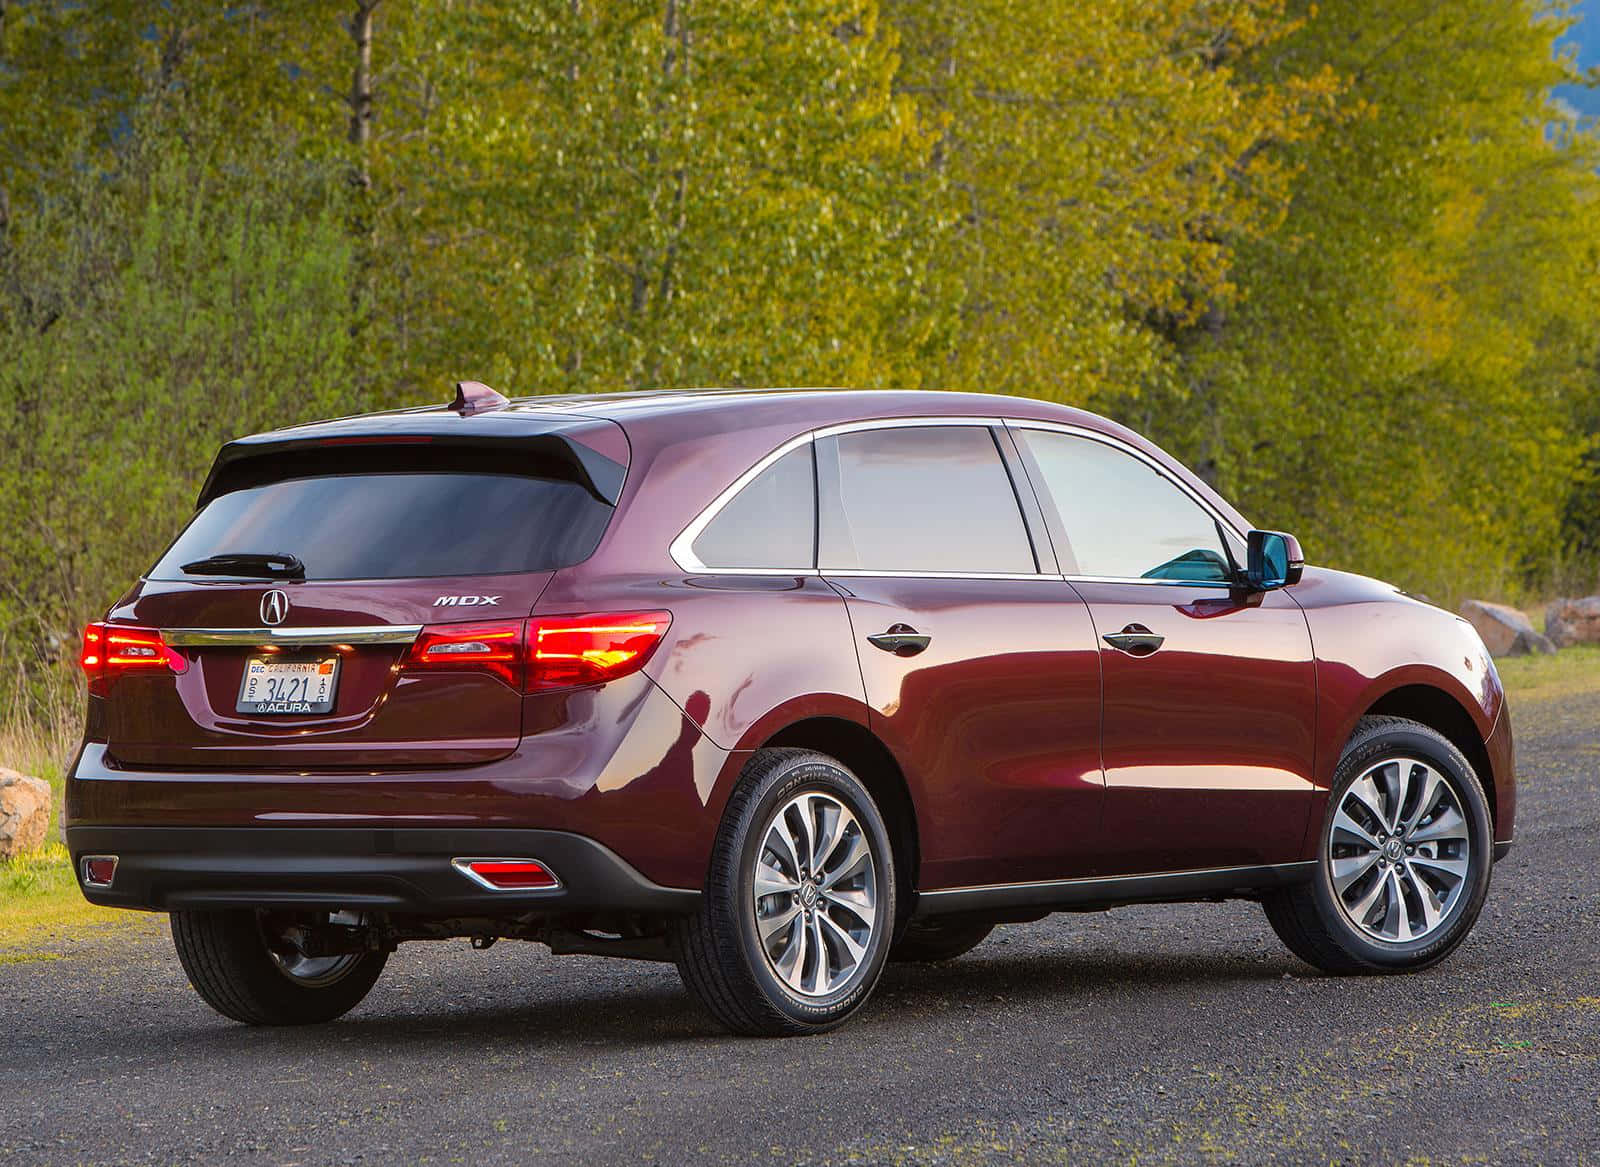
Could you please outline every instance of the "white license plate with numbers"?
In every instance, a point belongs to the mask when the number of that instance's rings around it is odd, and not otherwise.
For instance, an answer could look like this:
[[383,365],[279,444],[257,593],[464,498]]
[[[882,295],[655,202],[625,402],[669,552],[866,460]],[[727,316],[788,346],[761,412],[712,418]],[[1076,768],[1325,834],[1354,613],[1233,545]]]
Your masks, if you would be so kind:
[[328,713],[332,710],[340,662],[338,656],[308,661],[285,661],[269,657],[249,657],[247,662],[236,706],[236,712],[260,715]]

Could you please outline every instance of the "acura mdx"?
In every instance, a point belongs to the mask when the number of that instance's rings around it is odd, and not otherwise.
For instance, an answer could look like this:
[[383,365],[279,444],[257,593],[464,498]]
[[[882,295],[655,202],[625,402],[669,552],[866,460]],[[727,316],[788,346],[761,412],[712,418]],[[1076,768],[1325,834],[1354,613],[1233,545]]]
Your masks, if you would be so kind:
[[747,1034],[816,1033],[859,1010],[888,960],[948,960],[978,945],[995,926],[1140,902],[1255,899],[1292,953],[1330,974],[1417,970],[1445,958],[1471,929],[1514,827],[1513,749],[1500,681],[1479,637],[1461,619],[1373,579],[1305,565],[1294,537],[1257,529],[1203,481],[1139,435],[1096,415],[1037,400],[937,392],[706,391],[508,399],[463,382],[452,404],[304,425],[231,441],[216,456],[191,521],[144,577],[84,637],[87,727],[67,782],[67,840],[84,893],[95,904],[167,912],[179,958],[197,992],[222,1015],[255,1025],[329,1021],[360,1002],[402,940],[537,940],[555,951],[674,961],[690,991],[725,1026]]

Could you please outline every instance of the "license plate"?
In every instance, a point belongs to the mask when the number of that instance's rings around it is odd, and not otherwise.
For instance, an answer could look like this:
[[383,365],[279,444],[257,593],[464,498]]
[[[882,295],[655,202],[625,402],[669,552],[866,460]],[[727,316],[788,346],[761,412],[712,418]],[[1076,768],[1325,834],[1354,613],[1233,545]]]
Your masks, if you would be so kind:
[[249,657],[236,704],[236,712],[258,715],[307,714],[326,713],[332,711],[340,658],[332,657],[308,661],[286,661],[270,657]]

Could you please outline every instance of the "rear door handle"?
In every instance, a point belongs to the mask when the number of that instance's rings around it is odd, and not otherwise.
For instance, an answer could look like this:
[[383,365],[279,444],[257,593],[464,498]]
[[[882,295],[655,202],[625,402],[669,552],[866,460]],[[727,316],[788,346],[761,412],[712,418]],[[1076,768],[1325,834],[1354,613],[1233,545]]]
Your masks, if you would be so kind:
[[1134,656],[1147,656],[1158,650],[1164,644],[1164,637],[1153,632],[1141,624],[1133,623],[1126,626],[1121,632],[1106,634],[1102,637],[1103,641],[1112,647]]
[[930,635],[920,634],[910,625],[898,623],[881,633],[869,635],[867,639],[875,647],[898,656],[907,657],[918,654],[927,648],[931,641]]

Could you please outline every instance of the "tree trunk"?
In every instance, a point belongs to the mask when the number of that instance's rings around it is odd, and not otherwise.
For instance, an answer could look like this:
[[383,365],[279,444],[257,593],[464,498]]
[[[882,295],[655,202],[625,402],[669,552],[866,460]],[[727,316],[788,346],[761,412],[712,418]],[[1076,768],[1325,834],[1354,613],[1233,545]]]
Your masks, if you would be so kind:
[[[350,115],[347,137],[355,152],[349,177],[354,190],[350,215],[350,229],[356,247],[353,276],[350,289],[350,334],[359,344],[373,313],[375,298],[374,271],[374,225],[371,204],[371,179],[369,158],[373,109],[372,69],[372,42],[374,14],[380,0],[356,0],[355,9],[346,28],[355,46],[356,56],[348,102]],[[363,383],[371,363],[359,362]]]
[[[672,201],[674,220],[659,279],[656,304],[657,313],[664,313],[673,292],[673,281],[679,246],[686,227],[686,208],[687,180],[686,169],[681,166],[674,170]],[[681,80],[688,81],[690,66],[690,38],[687,9],[688,0],[669,0],[665,31],[668,43],[664,63],[664,75],[669,78],[675,73]]]
[[353,182],[364,190],[370,187],[370,176],[366,150],[370,140],[373,109],[372,76],[372,36],[374,13],[380,0],[358,0],[348,28],[356,49],[356,60],[349,99],[350,114],[348,140],[358,150]]

